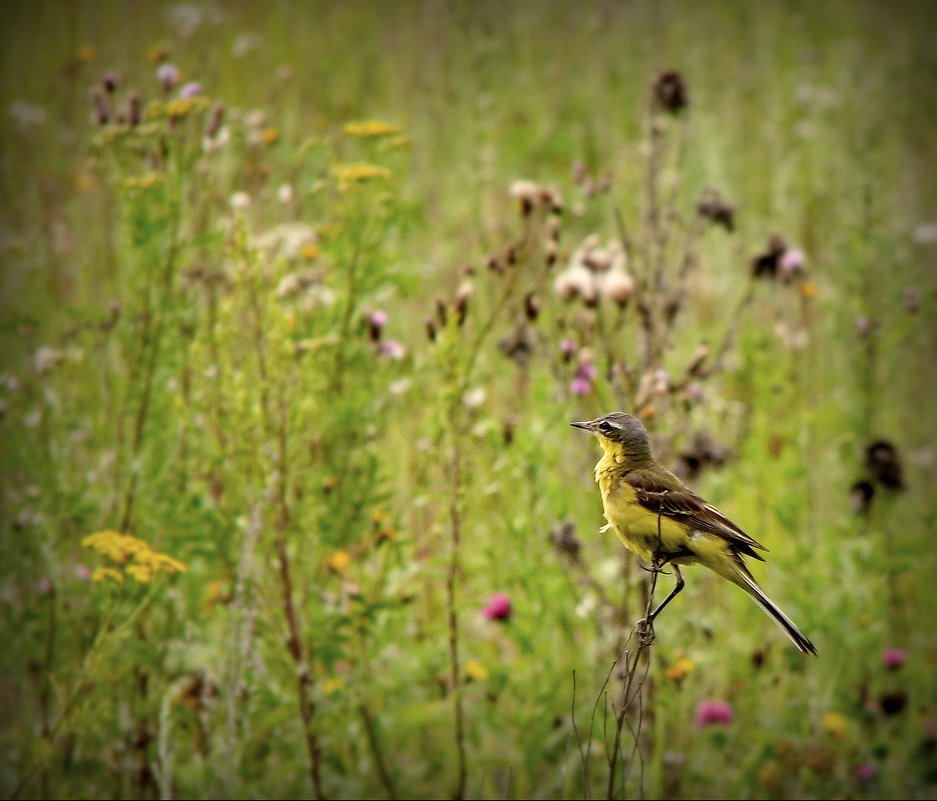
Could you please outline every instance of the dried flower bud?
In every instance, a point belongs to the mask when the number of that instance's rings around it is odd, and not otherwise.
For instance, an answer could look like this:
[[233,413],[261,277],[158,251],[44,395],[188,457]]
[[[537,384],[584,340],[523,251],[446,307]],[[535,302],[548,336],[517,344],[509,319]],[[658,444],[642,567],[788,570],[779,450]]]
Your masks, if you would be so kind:
[[388,320],[388,315],[382,311],[367,311],[365,316],[368,327],[369,338],[374,342],[380,342],[382,335],[382,331]]
[[173,64],[165,63],[158,67],[157,72],[157,77],[163,88],[167,93],[178,84],[181,76],[179,70]]
[[874,325],[868,316],[863,315],[857,318],[856,323],[856,328],[858,335],[864,338],[872,332]]
[[184,99],[193,97],[202,94],[203,89],[201,84],[194,81],[192,81],[187,83],[180,89],[179,96]]
[[780,276],[785,282],[789,282],[803,275],[805,271],[805,257],[802,251],[795,249],[787,249],[782,255],[778,263],[778,272]]
[[425,327],[428,339],[431,342],[435,342],[437,337],[437,332],[435,322],[432,317],[428,317],[425,321]]
[[116,90],[118,82],[117,75],[113,72],[109,71],[102,77],[102,85],[105,91],[109,94],[113,94]]
[[441,298],[436,298],[435,305],[436,303],[436,316],[441,328],[445,328],[448,320],[448,312],[446,304]]
[[559,242],[560,236],[560,217],[551,213],[547,220],[547,230],[549,239],[554,243]]
[[850,495],[854,512],[856,515],[863,515],[867,514],[870,508],[875,492],[873,484],[866,480],[862,480],[853,484],[850,490]]
[[466,318],[469,306],[469,302],[473,292],[473,285],[468,281],[462,283],[456,293],[453,306],[457,316],[457,325],[462,326]]
[[221,129],[224,120],[225,106],[223,102],[216,102],[213,107],[209,118],[209,122],[206,131],[206,136],[211,139],[215,137]]
[[127,122],[131,128],[136,128],[139,124],[142,118],[142,101],[138,92],[133,92],[129,95],[128,102]]
[[550,532],[550,539],[553,546],[557,551],[569,557],[574,561],[578,561],[580,557],[581,543],[577,535],[575,523],[569,519],[565,519],[552,528]]
[[98,125],[106,125],[110,120],[110,112],[105,95],[99,88],[92,91],[92,100],[94,108],[95,118]]
[[559,249],[556,240],[551,239],[547,244],[545,248],[545,263],[548,267],[552,267],[557,262]]
[[498,254],[492,253],[488,258],[486,262],[486,267],[490,270],[502,274],[505,272],[505,268]]
[[525,295],[524,302],[524,312],[528,320],[535,321],[539,314],[541,306],[540,302],[535,296],[533,292],[529,292]]
[[575,264],[558,275],[554,283],[554,291],[564,301],[579,299],[588,304],[594,304],[596,297],[596,288],[592,273],[585,267]]
[[735,207],[727,203],[716,190],[710,188],[705,190],[697,206],[697,212],[701,217],[725,228],[730,233],[734,231],[734,219]]
[[540,187],[536,184],[528,180],[515,181],[511,186],[510,191],[511,196],[517,200],[519,209],[523,216],[529,216],[540,200]]
[[903,470],[897,449],[892,443],[886,440],[877,440],[868,445],[866,451],[866,465],[875,479],[887,488],[895,490],[904,490]]
[[580,160],[573,162],[571,169],[571,176],[574,183],[581,184],[585,179],[587,175],[586,168],[584,162]]
[[602,296],[605,300],[615,303],[620,307],[625,307],[633,293],[635,286],[634,280],[622,269],[616,269],[608,272],[600,277],[599,285]]
[[659,73],[652,86],[653,99],[655,104],[659,109],[672,114],[677,114],[689,104],[689,96],[685,82],[680,72],[669,70]]

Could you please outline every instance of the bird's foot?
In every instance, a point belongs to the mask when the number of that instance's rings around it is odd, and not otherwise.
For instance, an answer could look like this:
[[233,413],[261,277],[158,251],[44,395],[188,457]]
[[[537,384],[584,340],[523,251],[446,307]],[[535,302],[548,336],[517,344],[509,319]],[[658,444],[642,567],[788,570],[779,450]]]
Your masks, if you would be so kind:
[[638,621],[636,631],[639,643],[643,647],[648,647],[653,643],[656,637],[653,626],[653,619],[649,620],[645,618]]

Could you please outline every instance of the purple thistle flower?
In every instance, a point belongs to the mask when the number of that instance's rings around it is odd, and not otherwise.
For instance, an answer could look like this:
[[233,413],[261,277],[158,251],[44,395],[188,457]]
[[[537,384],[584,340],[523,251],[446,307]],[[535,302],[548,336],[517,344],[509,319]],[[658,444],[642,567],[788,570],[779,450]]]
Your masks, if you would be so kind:
[[202,94],[203,90],[202,85],[196,81],[191,81],[182,86],[179,93],[180,98],[187,99]]
[[920,305],[920,292],[914,287],[905,289],[903,294],[905,310],[912,313],[918,312]]
[[706,699],[699,702],[696,707],[694,716],[697,727],[704,728],[711,725],[727,725],[731,723],[733,718],[733,714],[731,706],[726,702]]
[[858,780],[862,782],[869,782],[875,779],[877,776],[878,771],[875,765],[871,763],[864,763],[856,768],[855,775]]
[[577,369],[576,375],[578,378],[582,378],[590,382],[594,380],[597,375],[597,371],[594,365],[590,363],[582,363]]
[[512,609],[509,597],[507,595],[499,593],[490,597],[488,605],[483,608],[482,613],[486,618],[492,620],[505,621],[511,618],[512,613]]
[[571,390],[574,395],[581,397],[587,395],[591,392],[592,386],[591,382],[585,378],[577,376],[571,381]]
[[403,358],[406,352],[403,344],[396,340],[387,340],[380,343],[379,347],[379,351],[381,355],[394,360],[398,360]]
[[863,315],[857,318],[856,323],[856,328],[859,335],[863,337],[867,336],[871,333],[872,325],[870,318]]
[[882,655],[883,662],[888,669],[893,670],[897,670],[901,668],[907,659],[908,653],[905,649],[897,648],[889,648],[883,650]]
[[176,86],[180,79],[180,71],[174,66],[167,63],[160,66],[157,70],[157,78],[162,85],[166,93]]

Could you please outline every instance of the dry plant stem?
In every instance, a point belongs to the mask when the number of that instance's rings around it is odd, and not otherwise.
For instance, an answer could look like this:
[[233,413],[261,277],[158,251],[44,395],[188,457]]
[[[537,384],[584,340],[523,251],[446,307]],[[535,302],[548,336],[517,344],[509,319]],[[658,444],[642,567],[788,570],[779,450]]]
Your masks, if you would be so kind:
[[[615,735],[614,744],[609,760],[609,774],[606,797],[610,800],[615,798],[615,783],[623,729],[627,714],[636,699],[639,699],[650,665],[650,650],[653,640],[652,636],[648,637],[646,630],[642,631],[640,622],[632,635],[637,634],[637,648],[630,652],[624,651],[626,671],[615,719]],[[651,618],[654,594],[657,579],[660,569],[656,560],[652,565],[651,579],[645,612],[645,620]],[[632,754],[636,751],[644,717],[642,705],[639,710],[638,729],[632,731],[634,742]],[[636,686],[634,681],[638,673],[638,665],[646,652],[645,670]]]
[[394,801],[397,797],[393,782],[385,764],[379,740],[373,719],[365,706],[361,703],[359,710],[364,726],[371,752],[376,764],[380,779],[390,800]]
[[462,491],[461,442],[461,428],[459,417],[454,417],[456,422],[452,432],[453,440],[449,508],[451,544],[450,558],[446,578],[446,593],[448,617],[450,672],[454,710],[454,732],[458,758],[457,781],[452,796],[457,801],[464,798],[467,773],[464,714],[460,681],[459,640],[458,618],[456,606],[456,579],[459,569],[459,555],[461,540],[461,495]]
[[287,625],[287,647],[295,665],[297,678],[297,698],[305,742],[309,758],[309,773],[315,798],[324,799],[321,783],[321,749],[314,725],[316,708],[311,696],[311,680],[308,659],[303,646],[302,629],[293,598],[293,588],[287,541],[287,536],[291,523],[291,512],[287,499],[288,472],[287,409],[282,385],[279,386],[277,416],[273,420],[268,387],[268,369],[261,311],[256,291],[249,292],[254,326],[253,337],[257,355],[260,378],[260,403],[268,431],[276,437],[277,449],[277,480],[275,501],[277,510],[274,546],[276,552],[282,593],[283,610]]

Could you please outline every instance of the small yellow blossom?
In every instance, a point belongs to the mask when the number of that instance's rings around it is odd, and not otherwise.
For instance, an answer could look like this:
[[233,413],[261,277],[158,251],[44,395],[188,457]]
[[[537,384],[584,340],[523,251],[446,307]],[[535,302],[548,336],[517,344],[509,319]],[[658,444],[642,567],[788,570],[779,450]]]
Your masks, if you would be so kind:
[[312,243],[308,243],[303,245],[300,251],[302,257],[307,260],[315,260],[321,253],[321,248],[316,244]]
[[668,679],[675,681],[680,681],[689,673],[695,670],[695,663],[686,656],[681,656],[666,670],[665,674]]
[[201,111],[207,109],[210,104],[210,100],[203,96],[193,96],[195,97],[173,99],[167,102],[164,107],[164,111],[165,115],[173,119],[178,119],[186,116],[194,111]]
[[800,291],[803,298],[808,299],[814,298],[818,293],[818,288],[815,282],[808,281],[803,284]]
[[[170,574],[187,571],[186,565],[171,556],[154,551],[146,542],[130,535],[125,535],[115,531],[107,530],[86,536],[82,541],[84,547],[92,548],[119,565],[130,562],[125,568],[126,573],[142,583],[147,583],[156,575],[162,572]],[[92,578],[98,581],[108,578],[122,580],[123,575],[113,567],[104,567],[95,571]]]
[[401,129],[399,126],[376,120],[348,122],[343,129],[343,133],[350,136],[363,137],[375,137],[401,133]]
[[118,582],[123,582],[123,575],[116,569],[109,567],[101,567],[94,570],[91,576],[91,582],[100,582],[108,579],[112,579]]
[[280,133],[278,129],[274,127],[267,127],[260,133],[260,140],[263,144],[268,146],[276,143],[280,138]]
[[335,572],[341,573],[347,571],[351,564],[351,557],[347,551],[341,550],[337,550],[325,558],[324,563],[327,568]]
[[402,135],[385,140],[381,145],[381,150],[407,149],[411,147],[411,140],[408,136]]
[[325,695],[331,695],[344,688],[345,682],[343,678],[337,677],[325,681],[322,688]]
[[466,677],[470,680],[483,681],[489,677],[489,672],[482,663],[476,660],[468,660],[465,664],[464,669]]
[[147,55],[146,57],[149,62],[153,64],[157,64],[165,60],[169,55],[168,49],[162,45],[154,45],[147,50]]
[[75,56],[76,60],[81,63],[89,63],[94,62],[97,58],[97,52],[96,48],[86,45],[78,49]]
[[165,177],[163,174],[155,171],[151,171],[141,176],[129,178],[124,181],[124,186],[128,189],[136,191],[143,191],[152,188],[163,181]]
[[842,738],[846,733],[848,726],[848,721],[842,714],[834,712],[827,712],[821,717],[820,724],[822,728],[837,738]]
[[386,168],[366,163],[350,163],[346,164],[337,164],[332,167],[332,173],[342,187],[374,179],[388,179],[392,173]]
[[385,512],[379,508],[375,508],[372,512],[372,520],[375,524],[379,526],[384,524],[389,521],[389,517],[386,512]]

